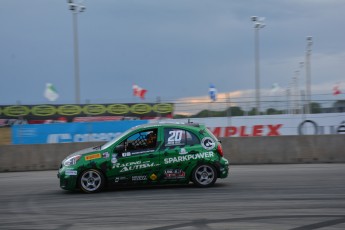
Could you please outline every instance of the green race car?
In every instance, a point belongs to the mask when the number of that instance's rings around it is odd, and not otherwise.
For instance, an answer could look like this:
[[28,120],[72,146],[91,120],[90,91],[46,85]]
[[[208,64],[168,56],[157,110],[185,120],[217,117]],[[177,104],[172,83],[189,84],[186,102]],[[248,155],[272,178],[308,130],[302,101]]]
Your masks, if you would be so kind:
[[204,125],[193,123],[154,123],[137,126],[128,130],[113,140],[101,146],[91,148],[79,151],[71,155],[64,159],[58,172],[58,177],[60,180],[60,187],[67,190],[71,190],[80,189],[87,193],[92,193],[101,191],[106,185],[155,184],[186,184],[192,181],[196,186],[203,187],[207,187],[211,186],[216,182],[217,178],[226,178],[228,175],[228,169],[229,165],[228,160],[223,157],[223,152],[221,144],[218,140]]

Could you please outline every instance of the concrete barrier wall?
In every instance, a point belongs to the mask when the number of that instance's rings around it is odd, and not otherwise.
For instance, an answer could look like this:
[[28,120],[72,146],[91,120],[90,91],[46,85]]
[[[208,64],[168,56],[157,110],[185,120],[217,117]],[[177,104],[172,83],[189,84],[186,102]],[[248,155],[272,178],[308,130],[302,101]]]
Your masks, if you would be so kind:
[[[316,135],[314,136],[289,136],[267,137],[248,137],[220,138],[224,149],[225,157],[229,159],[231,164],[256,164],[279,163],[345,163],[345,135]],[[13,171],[48,170],[58,170],[62,160],[68,155],[78,150],[98,145],[103,143],[93,143],[73,143],[38,145],[8,145],[0,146],[0,172]]]
[[309,136],[288,136],[266,137],[227,138],[220,139],[226,152],[225,154],[230,160],[232,164],[256,164],[279,163],[345,163],[345,135],[313,135]]

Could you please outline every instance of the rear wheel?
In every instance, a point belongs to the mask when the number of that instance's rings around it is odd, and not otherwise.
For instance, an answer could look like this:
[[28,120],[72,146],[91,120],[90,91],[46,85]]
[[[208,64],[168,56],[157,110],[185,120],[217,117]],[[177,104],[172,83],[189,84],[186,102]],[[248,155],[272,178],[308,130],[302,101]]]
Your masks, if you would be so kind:
[[105,180],[103,174],[99,171],[95,169],[88,169],[82,173],[79,179],[79,186],[84,192],[89,193],[94,193],[98,192],[102,190],[105,183]]
[[208,187],[213,186],[217,179],[217,172],[214,166],[207,164],[203,164],[198,166],[193,170],[192,176],[192,180],[195,185],[199,187]]

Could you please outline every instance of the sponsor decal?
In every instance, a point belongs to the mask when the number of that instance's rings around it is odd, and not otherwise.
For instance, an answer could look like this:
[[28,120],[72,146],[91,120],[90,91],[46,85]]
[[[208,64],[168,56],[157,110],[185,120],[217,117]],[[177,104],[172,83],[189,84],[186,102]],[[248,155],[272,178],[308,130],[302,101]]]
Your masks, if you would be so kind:
[[154,150],[148,150],[146,151],[131,152],[126,152],[122,153],[122,157],[129,157],[134,155],[138,155],[141,154],[154,152]]
[[146,175],[142,175],[140,176],[132,176],[132,181],[146,181],[147,180],[147,176]]
[[213,139],[209,137],[206,137],[202,139],[201,144],[203,148],[207,150],[211,150],[214,149],[215,145],[215,143]]
[[116,154],[112,154],[112,157],[111,162],[114,164],[118,163],[117,162],[117,155]]
[[157,180],[157,175],[153,173],[153,174],[150,175],[150,179],[153,181]]
[[121,163],[117,163],[113,165],[113,168],[120,168],[120,172],[125,172],[135,170],[148,168],[152,167],[159,166],[159,164],[155,164],[154,162],[146,161],[134,161],[136,162]]
[[185,172],[181,169],[166,169],[164,172],[165,177],[163,178],[166,179],[184,179],[185,177]]
[[108,152],[104,152],[102,155],[103,158],[109,158],[110,154]]
[[73,176],[77,175],[77,171],[75,170],[66,170],[65,173],[65,175],[72,176]]
[[181,148],[180,152],[178,153],[181,155],[183,155],[188,154],[188,153],[185,148]]
[[96,159],[101,158],[101,154],[99,153],[95,153],[97,154],[93,154],[86,156],[85,155],[85,160],[88,161]]
[[117,183],[121,182],[122,181],[127,181],[127,177],[115,177],[115,178],[114,182]]
[[175,163],[183,162],[191,160],[195,160],[199,159],[208,158],[214,157],[214,154],[211,150],[210,152],[206,152],[202,153],[193,154],[182,156],[166,158],[164,160],[164,164],[168,164]]
[[123,154],[122,152],[122,157],[130,157],[131,156],[131,152],[124,152]]

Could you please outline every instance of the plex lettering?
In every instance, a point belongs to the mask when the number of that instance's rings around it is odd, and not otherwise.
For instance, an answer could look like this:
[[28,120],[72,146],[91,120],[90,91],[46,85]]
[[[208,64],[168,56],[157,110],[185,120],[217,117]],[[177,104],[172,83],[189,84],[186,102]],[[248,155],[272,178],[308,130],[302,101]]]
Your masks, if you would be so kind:
[[210,128],[215,136],[220,137],[226,137],[237,136],[241,137],[258,136],[279,136],[281,135],[279,131],[279,129],[284,125],[282,124],[277,124],[273,125],[263,125],[245,126],[241,126],[235,127],[237,126],[220,127]]

